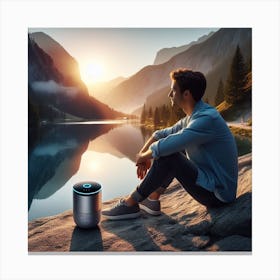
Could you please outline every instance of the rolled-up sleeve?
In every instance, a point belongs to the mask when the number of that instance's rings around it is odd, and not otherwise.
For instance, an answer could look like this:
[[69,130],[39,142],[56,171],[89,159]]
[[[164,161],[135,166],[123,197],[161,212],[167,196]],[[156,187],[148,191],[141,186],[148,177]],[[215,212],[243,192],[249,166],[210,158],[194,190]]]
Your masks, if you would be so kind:
[[170,133],[167,137],[160,139],[152,144],[150,148],[152,151],[152,155],[154,159],[158,159],[158,158],[163,156],[167,156],[174,153],[182,151],[187,148],[193,143],[199,145],[209,141],[213,139],[215,135],[213,130],[212,125],[211,117],[205,116],[199,118],[192,121],[187,128],[184,128],[175,133]]
[[164,138],[166,138],[168,135],[173,134],[179,131],[183,128],[183,123],[184,119],[181,120],[176,123],[176,124],[171,127],[170,127],[160,130],[155,131],[153,134],[154,139],[158,140]]

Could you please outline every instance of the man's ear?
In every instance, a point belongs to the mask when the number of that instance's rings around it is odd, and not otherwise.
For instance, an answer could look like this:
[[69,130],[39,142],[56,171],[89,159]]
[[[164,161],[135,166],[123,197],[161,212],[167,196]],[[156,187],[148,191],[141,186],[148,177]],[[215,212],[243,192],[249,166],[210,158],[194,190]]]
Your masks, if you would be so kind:
[[187,89],[183,92],[183,96],[187,97],[187,96],[191,94],[189,90]]

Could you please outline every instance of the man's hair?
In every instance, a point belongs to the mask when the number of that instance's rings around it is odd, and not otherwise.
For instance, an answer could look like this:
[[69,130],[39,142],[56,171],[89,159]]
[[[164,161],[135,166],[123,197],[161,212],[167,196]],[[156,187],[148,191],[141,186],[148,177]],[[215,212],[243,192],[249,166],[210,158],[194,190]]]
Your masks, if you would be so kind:
[[199,101],[201,99],[205,92],[206,86],[206,79],[204,75],[200,72],[194,72],[194,71],[183,68],[179,68],[171,72],[170,75],[171,80],[176,81],[180,89],[180,90],[182,94],[185,90],[189,90],[193,97],[195,101]]

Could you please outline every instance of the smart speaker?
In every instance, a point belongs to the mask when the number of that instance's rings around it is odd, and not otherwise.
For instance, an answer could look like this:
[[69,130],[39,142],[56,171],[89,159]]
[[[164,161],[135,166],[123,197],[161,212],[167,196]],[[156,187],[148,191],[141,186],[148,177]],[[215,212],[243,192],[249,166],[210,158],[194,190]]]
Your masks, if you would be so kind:
[[73,217],[76,224],[81,228],[89,228],[96,227],[100,221],[102,204],[102,199],[101,184],[94,182],[81,182],[73,185]]

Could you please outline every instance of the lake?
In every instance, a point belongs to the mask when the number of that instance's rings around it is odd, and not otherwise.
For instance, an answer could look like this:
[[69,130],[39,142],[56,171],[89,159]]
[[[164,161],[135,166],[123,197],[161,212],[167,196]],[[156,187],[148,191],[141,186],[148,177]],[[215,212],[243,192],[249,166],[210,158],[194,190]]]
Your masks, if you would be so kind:
[[[126,121],[105,121],[103,122],[65,123],[44,126],[40,130],[40,139],[30,151],[28,161],[28,217],[29,221],[41,217],[55,215],[67,210],[72,209],[72,188],[74,184],[83,181],[96,181],[102,185],[102,200],[104,201],[129,194],[140,182],[136,174],[135,158],[145,141],[150,137],[151,133],[145,130],[135,123],[130,123]],[[243,147],[242,153],[250,152],[251,147],[251,143],[246,139],[239,138],[238,142],[245,145],[245,152]]]
[[149,135],[142,133],[140,128],[136,124],[112,122],[101,122],[73,123],[59,124],[43,127],[40,132],[40,140],[30,152],[28,166],[28,196],[29,220],[41,217],[57,214],[72,208],[72,188],[75,183],[82,181],[94,181],[98,182],[103,186],[102,195],[103,201],[111,199],[120,196],[126,195],[134,189],[140,182],[136,175],[135,158],[141,148]]

